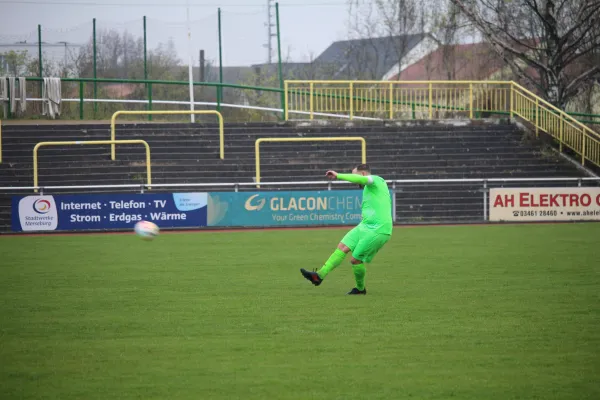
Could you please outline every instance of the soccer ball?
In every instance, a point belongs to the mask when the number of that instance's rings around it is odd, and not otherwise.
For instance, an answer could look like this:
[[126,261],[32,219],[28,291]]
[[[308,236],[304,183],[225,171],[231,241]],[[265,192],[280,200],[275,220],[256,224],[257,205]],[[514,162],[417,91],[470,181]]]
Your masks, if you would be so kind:
[[159,233],[159,227],[152,222],[148,221],[140,221],[135,224],[134,232],[144,240],[153,240]]

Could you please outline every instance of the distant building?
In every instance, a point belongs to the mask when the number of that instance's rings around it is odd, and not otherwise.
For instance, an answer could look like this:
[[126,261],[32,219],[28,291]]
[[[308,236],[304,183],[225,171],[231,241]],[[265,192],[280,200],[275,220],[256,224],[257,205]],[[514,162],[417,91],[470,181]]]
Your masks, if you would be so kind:
[[387,77],[387,80],[413,81],[430,80],[478,80],[497,79],[502,77],[502,73],[506,68],[504,61],[497,55],[489,43],[473,43],[471,44],[464,44],[440,46],[425,54],[411,63],[403,65],[401,69],[393,75]]
[[329,79],[338,80],[345,79],[352,80],[356,79],[381,80],[393,70],[399,63],[403,63],[404,59],[428,37],[424,32],[419,34],[383,37],[338,41],[331,44],[314,62],[323,73],[322,79]]
[[[282,70],[283,78],[287,80],[356,80],[360,79],[381,80],[390,75],[398,68],[399,62],[403,66],[416,60],[426,54],[425,49],[429,47],[426,34],[409,35],[338,41],[333,43],[311,62],[282,62]],[[231,83],[247,83],[251,81],[260,86],[273,86],[278,77],[278,63],[269,64],[257,64],[250,67],[224,67],[224,81]],[[211,73],[207,73],[208,82],[218,80],[218,68],[213,67]]]

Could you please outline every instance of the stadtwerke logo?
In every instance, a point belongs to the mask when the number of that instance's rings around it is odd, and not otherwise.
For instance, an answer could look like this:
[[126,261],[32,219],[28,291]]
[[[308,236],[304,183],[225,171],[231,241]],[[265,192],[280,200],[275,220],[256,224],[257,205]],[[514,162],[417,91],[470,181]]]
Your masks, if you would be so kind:
[[48,213],[51,209],[51,203],[47,200],[42,199],[35,201],[33,204],[33,209],[36,213],[40,214],[44,214]]
[[246,200],[245,205],[245,209],[249,211],[259,211],[263,208],[266,203],[266,199],[261,199],[255,202],[253,200],[257,198],[260,195],[256,194],[251,196]]

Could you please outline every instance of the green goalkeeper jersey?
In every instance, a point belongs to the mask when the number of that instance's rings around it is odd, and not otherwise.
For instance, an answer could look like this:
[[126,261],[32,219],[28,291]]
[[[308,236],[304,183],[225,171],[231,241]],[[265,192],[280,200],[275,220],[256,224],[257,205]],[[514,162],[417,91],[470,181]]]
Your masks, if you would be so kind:
[[369,230],[383,234],[391,235],[393,226],[392,211],[392,202],[389,189],[384,179],[378,176],[374,175],[365,176],[353,174],[338,174],[338,179],[343,180],[361,185],[364,185],[362,204],[362,218],[361,225]]
[[362,219],[361,224],[367,228],[378,233],[390,235],[392,234],[393,221],[392,216],[392,201],[389,189],[385,180],[379,176],[369,175],[368,181],[363,190],[362,209]]

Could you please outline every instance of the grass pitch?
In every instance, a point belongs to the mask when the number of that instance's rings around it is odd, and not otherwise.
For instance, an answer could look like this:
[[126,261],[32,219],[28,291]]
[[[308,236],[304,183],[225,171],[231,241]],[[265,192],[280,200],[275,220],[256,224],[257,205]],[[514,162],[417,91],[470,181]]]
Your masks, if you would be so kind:
[[298,271],[322,265],[346,230],[326,230],[164,234],[147,244],[132,235],[0,237],[0,398],[13,399],[408,399],[599,399],[600,391],[600,224],[434,227],[395,229],[393,238],[367,269],[368,296],[344,296],[354,283],[349,262],[339,267],[316,289]]

